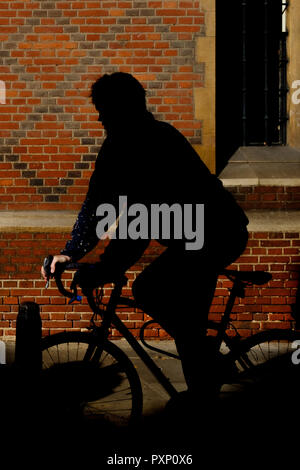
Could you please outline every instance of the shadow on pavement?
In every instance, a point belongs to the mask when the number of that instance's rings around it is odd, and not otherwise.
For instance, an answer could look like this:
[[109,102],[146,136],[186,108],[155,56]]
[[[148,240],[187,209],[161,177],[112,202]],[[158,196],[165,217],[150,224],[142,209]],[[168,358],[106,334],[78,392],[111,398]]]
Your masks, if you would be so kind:
[[[1,387],[1,441],[3,446],[10,446],[17,451],[23,449],[15,458],[20,457],[24,464],[27,456],[28,462],[33,467],[39,452],[47,461],[59,459],[60,465],[65,461],[69,464],[82,462],[86,464],[98,462],[98,468],[114,468],[111,459],[121,459],[116,464],[122,468],[151,468],[159,462],[151,460],[157,455],[164,456],[168,454],[177,458],[192,456],[193,468],[200,468],[203,459],[209,459],[210,465],[227,463],[232,467],[243,459],[254,464],[263,459],[268,463],[274,462],[284,454],[287,463],[298,446],[297,428],[299,421],[299,396],[300,384],[298,368],[290,364],[279,368],[277,364],[271,372],[262,374],[260,381],[238,391],[224,392],[218,401],[210,404],[204,403],[188,404],[171,415],[162,410],[145,416],[136,427],[120,429],[89,422],[83,423],[76,417],[72,419],[63,416],[49,404],[49,395],[43,395],[39,384],[9,368],[2,368],[1,372],[3,387]],[[121,460],[127,457],[141,457],[140,465],[127,465]]]

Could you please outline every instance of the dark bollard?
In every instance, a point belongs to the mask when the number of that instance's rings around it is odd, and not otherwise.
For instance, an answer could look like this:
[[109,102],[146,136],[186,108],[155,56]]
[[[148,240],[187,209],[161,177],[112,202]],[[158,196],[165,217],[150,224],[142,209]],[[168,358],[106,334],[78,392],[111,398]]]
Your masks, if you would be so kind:
[[42,324],[38,305],[34,302],[24,302],[19,307],[19,312],[17,317],[16,330],[15,361],[16,366],[26,372],[39,372],[42,367],[41,336],[41,328]]
[[39,418],[40,410],[40,396],[42,396],[40,385],[40,381],[42,364],[41,341],[41,320],[39,310],[39,306],[33,302],[24,302],[19,307],[19,312],[17,317],[16,328],[15,361],[11,367],[7,366],[5,370],[6,374],[1,391],[1,402],[6,404],[1,417],[4,416],[4,422],[14,433],[23,436],[23,432],[27,429],[29,421],[31,424],[31,429],[38,428],[40,424]]

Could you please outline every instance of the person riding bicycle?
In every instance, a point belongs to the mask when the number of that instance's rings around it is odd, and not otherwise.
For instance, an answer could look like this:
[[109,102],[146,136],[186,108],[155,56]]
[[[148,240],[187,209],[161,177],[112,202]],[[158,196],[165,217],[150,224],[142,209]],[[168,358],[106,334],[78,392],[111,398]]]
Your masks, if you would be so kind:
[[[72,231],[71,238],[59,255],[55,255],[51,267],[52,274],[57,263],[80,260],[98,244],[97,226],[99,219],[97,209],[102,203],[118,208],[120,196],[126,196],[127,207],[146,207],[149,215],[154,205],[166,204],[171,209],[175,203],[180,208],[204,206],[203,244],[195,249],[187,249],[185,232],[180,239],[175,229],[169,232],[169,238],[161,236],[157,241],[166,249],[139,274],[133,283],[132,292],[139,306],[159,323],[175,340],[189,392],[192,396],[201,393],[205,399],[214,395],[216,380],[216,359],[213,348],[206,338],[207,320],[217,281],[218,273],[238,258],[245,249],[248,238],[247,226],[248,220],[241,208],[215,175],[211,173],[186,138],[172,125],[155,119],[146,107],[146,93],[142,85],[130,74],[119,72],[102,76],[91,86],[91,97],[107,135],[95,162],[95,169],[91,177],[87,194]],[[117,276],[125,272],[139,260],[151,242],[151,236],[118,237],[114,235],[109,242],[97,266],[97,283],[104,282],[109,273]],[[128,212],[128,220],[133,220],[132,213]],[[45,273],[42,268],[42,274],[45,279]]]

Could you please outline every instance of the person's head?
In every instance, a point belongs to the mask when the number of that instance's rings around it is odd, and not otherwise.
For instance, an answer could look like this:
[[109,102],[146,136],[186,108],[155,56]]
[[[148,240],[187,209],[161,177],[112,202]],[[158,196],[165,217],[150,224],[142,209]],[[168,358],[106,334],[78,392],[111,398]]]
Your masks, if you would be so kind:
[[111,74],[106,74],[102,76],[94,82],[91,88],[91,95],[92,101],[99,113],[99,120],[107,130],[113,127],[118,127],[134,120],[138,120],[139,116],[145,114],[146,108],[146,93],[142,85],[131,74],[120,72],[116,72]]

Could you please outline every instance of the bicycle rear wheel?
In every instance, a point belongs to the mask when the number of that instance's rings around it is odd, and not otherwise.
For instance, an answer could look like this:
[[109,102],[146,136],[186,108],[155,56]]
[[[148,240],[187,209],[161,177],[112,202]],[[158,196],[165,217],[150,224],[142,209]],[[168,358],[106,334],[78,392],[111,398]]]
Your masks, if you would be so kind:
[[139,377],[132,363],[123,351],[113,343],[106,341],[102,346],[90,333],[80,332],[63,332],[43,338],[41,343],[43,367],[42,372],[42,380],[49,400],[55,408],[55,413],[60,413],[69,419],[78,419],[90,422],[100,423],[104,425],[122,427],[136,422],[142,413],[142,390]]
[[296,368],[300,361],[300,355],[296,348],[300,346],[300,332],[297,331],[273,329],[275,330],[264,331],[242,340],[234,346],[233,350],[227,354],[228,363],[232,365],[222,388],[221,392],[232,391],[238,391],[254,393],[266,394],[270,391],[284,394],[284,389],[289,391],[299,388],[299,368]]

